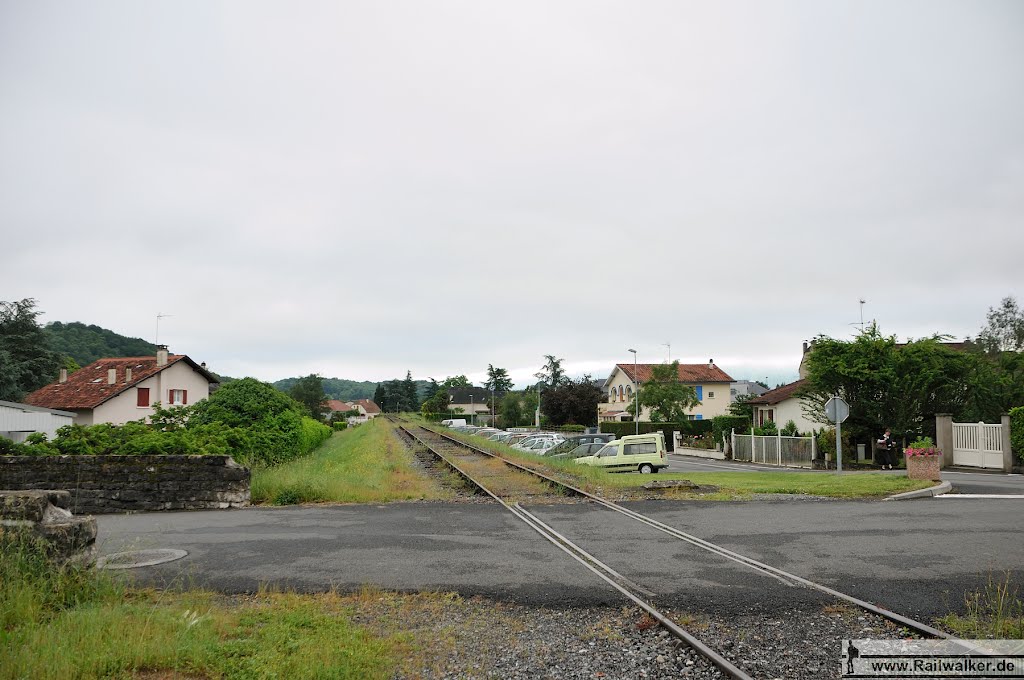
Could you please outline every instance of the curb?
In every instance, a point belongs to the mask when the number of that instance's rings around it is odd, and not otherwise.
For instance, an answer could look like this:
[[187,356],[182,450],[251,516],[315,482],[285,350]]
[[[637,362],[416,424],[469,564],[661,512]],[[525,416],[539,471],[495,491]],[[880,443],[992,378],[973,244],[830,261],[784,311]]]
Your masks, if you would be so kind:
[[918,498],[931,497],[941,495],[949,492],[953,489],[950,482],[946,481],[935,486],[923,489],[897,494],[887,497],[882,500],[906,500]]

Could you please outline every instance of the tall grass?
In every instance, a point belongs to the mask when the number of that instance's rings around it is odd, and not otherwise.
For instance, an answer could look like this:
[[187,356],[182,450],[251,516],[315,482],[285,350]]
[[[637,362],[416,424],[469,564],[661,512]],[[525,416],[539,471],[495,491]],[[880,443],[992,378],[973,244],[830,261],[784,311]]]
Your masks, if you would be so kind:
[[1012,583],[1011,575],[1008,571],[1002,579],[990,575],[985,590],[965,593],[965,615],[951,614],[939,620],[941,624],[962,638],[983,639],[1024,639],[1024,603],[1021,599],[1019,589]]
[[454,495],[414,469],[414,456],[394,435],[394,427],[381,417],[358,427],[334,433],[330,439],[310,456],[273,467],[252,470],[251,493],[253,502],[281,505],[316,502],[339,502],[362,503],[428,499],[445,500]]
[[80,566],[58,566],[48,562],[38,545],[0,535],[0,680],[58,678],[129,678],[141,673],[174,671],[204,677],[243,678],[384,678],[392,676],[407,642],[402,637],[375,635],[351,622],[349,612],[337,605],[334,598],[264,593],[245,603],[229,602],[211,592],[164,592],[131,590],[112,576]]

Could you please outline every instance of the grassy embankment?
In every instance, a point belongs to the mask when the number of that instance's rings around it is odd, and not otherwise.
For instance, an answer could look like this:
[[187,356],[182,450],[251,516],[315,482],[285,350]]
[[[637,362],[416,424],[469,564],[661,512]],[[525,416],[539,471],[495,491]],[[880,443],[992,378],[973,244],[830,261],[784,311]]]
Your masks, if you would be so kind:
[[406,500],[447,500],[454,494],[414,468],[415,457],[395,436],[392,425],[381,417],[357,427],[336,433],[311,455],[278,466],[253,469],[251,488],[253,502],[283,505],[298,503],[328,502],[343,503],[371,503]]
[[417,642],[397,631],[370,630],[353,622],[361,595],[343,596],[333,593],[317,596],[265,593],[246,598],[232,598],[201,591],[189,592],[134,590],[107,573],[74,566],[57,568],[47,563],[36,547],[5,536],[0,543],[0,680],[30,678],[122,678],[143,677],[236,678],[275,677],[390,678],[404,659],[415,658],[430,648],[431,641]]
[[748,499],[757,494],[802,494],[838,498],[877,498],[912,490],[934,486],[934,482],[914,480],[901,476],[871,472],[853,472],[840,475],[816,472],[662,472],[653,477],[644,475],[608,473],[598,468],[578,465],[572,461],[550,460],[513,449],[504,445],[457,433],[450,433],[456,438],[484,449],[495,452],[533,467],[544,467],[572,477],[580,488],[596,493],[612,491],[628,492],[654,479],[662,480],[685,479],[699,485],[711,485],[719,488],[718,492],[711,494],[671,490],[663,492],[665,498],[698,498],[708,500],[725,500]]

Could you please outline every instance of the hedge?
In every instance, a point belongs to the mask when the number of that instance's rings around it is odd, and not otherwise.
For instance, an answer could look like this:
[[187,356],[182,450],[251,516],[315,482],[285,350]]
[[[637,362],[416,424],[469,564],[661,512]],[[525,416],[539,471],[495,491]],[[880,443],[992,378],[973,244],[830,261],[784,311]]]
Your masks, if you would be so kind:
[[711,419],[714,441],[719,444],[723,444],[730,435],[734,428],[739,434],[748,433],[751,425],[750,421],[746,416],[724,415],[716,416]]
[[[712,431],[712,420],[693,420],[680,423],[661,423],[639,422],[639,432],[643,434],[653,432],[662,431],[665,436],[666,445],[669,450],[674,450],[673,432],[677,431],[686,436],[692,436],[705,434]],[[637,426],[636,422],[602,422],[600,426],[600,432],[614,434],[619,437],[636,434]]]
[[1009,411],[1010,421],[1010,431],[1011,449],[1019,462],[1024,463],[1024,406],[1014,408]]

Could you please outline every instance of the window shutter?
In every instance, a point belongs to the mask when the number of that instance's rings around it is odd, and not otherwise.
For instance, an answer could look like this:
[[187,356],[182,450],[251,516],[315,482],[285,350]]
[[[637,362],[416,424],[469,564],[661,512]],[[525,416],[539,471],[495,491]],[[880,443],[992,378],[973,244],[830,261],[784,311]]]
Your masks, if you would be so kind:
[[695,389],[696,389],[696,396],[698,401],[702,401],[703,399],[703,387],[702,385],[698,385]]
[[182,390],[182,405],[187,405],[188,402],[187,397],[187,390]]
[[137,407],[149,407],[149,388],[137,388]]
[[696,416],[696,420],[700,421],[700,420],[704,419],[703,418],[702,414],[697,414]]
[[169,405],[173,405],[174,403],[173,397],[174,397],[173,391],[172,389],[168,389],[167,394],[167,404]]

